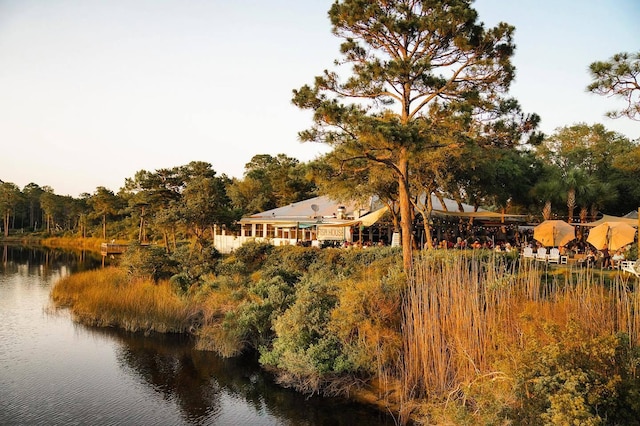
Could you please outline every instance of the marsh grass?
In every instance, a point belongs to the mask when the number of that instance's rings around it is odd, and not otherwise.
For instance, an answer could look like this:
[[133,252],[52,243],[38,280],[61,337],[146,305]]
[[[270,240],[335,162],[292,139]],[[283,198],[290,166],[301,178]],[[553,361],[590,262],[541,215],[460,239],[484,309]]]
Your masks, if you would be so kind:
[[80,250],[88,250],[98,252],[101,250],[101,244],[105,241],[100,238],[88,238],[66,237],[49,237],[41,240],[39,243],[44,246],[54,248],[62,248]]
[[211,288],[194,297],[202,316],[202,326],[195,331],[197,338],[196,349],[201,350],[213,351],[224,357],[232,357],[240,355],[247,347],[244,337],[238,330],[231,327],[225,318],[231,317],[245,299],[246,295],[242,288],[234,279],[217,279],[215,288]]
[[115,268],[104,268],[99,270],[78,273],[64,278],[57,282],[52,289],[51,296],[56,305],[69,307],[74,318],[78,321],[85,324],[104,327],[118,327],[129,331],[160,332],[171,332],[180,333],[189,331],[198,312],[193,305],[179,295],[168,281],[153,282],[148,280],[133,280],[122,270]]
[[489,259],[481,259],[476,253],[434,254],[426,251],[416,259],[414,278],[409,281],[403,301],[403,330],[404,345],[402,383],[404,401],[424,400],[441,403],[454,399],[465,400],[483,386],[493,400],[513,401],[512,384],[520,353],[550,341],[549,327],[564,330],[571,324],[580,324],[583,338],[596,338],[622,332],[628,334],[630,347],[640,345],[640,299],[636,286],[617,273],[604,275],[596,270],[551,267],[535,262],[506,262],[504,258],[492,255]]

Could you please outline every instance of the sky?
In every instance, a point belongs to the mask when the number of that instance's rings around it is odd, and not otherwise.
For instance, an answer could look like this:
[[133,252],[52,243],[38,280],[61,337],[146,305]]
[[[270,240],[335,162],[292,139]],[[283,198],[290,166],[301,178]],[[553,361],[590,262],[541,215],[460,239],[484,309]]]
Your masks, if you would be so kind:
[[[300,110],[291,103],[292,90],[310,83],[338,58],[340,40],[332,34],[327,12],[334,0],[0,0],[0,180],[23,187],[30,183],[53,188],[56,194],[77,197],[103,187],[116,192],[140,170],[152,171],[184,165],[192,161],[208,162],[219,175],[242,178],[247,164],[255,154],[286,155],[307,162],[328,151],[326,145],[299,141],[297,133],[311,126],[311,112]],[[605,112],[625,106],[623,101],[587,93],[589,63],[608,59],[617,52],[640,52],[640,0],[477,0],[472,4],[487,28],[504,21],[514,26],[516,79],[510,91],[525,111],[541,116],[540,130],[550,135],[558,128],[579,123],[600,124],[633,140],[640,138],[640,121],[605,118]]]

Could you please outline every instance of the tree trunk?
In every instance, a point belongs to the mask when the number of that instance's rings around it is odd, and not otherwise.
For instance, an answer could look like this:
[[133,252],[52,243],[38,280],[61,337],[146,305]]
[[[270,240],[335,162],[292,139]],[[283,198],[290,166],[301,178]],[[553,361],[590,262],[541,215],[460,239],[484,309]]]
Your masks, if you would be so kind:
[[144,232],[143,233],[144,227],[144,217],[145,211],[144,207],[145,206],[141,207],[141,212],[139,230],[139,242],[142,243],[144,242],[143,238]]
[[401,222],[401,241],[403,253],[403,266],[406,276],[410,277],[412,273],[413,261],[412,239],[413,223],[412,206],[410,199],[408,180],[408,170],[407,149],[402,147],[398,166],[400,174],[398,179],[399,187],[399,198]]
[[172,253],[171,252],[169,245],[169,236],[167,230],[163,231],[163,240],[165,247],[165,252],[168,254]]
[[542,211],[543,219],[545,220],[549,220],[551,217],[552,210],[551,201],[547,200],[545,203],[545,204]]
[[433,205],[430,192],[426,194],[426,199],[427,215],[424,219],[425,223],[425,232],[427,241],[427,246],[430,250],[434,248],[433,243],[432,231],[430,221],[430,216],[433,210]]
[[575,189],[571,188],[568,193],[567,199],[568,215],[567,222],[572,224],[573,220],[573,214],[576,204],[576,198]]
[[8,210],[5,214],[4,223],[4,236],[7,237],[9,236],[9,220],[10,214]]
[[30,200],[29,209],[29,227],[35,231],[35,221],[36,223],[35,216],[35,208],[33,200]]

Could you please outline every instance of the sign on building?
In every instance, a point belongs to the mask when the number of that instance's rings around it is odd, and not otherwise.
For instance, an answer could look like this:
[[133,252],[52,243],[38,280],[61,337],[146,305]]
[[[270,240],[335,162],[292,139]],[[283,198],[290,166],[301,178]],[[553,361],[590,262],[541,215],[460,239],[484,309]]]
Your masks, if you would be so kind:
[[348,227],[325,227],[319,226],[317,229],[317,240],[346,240]]

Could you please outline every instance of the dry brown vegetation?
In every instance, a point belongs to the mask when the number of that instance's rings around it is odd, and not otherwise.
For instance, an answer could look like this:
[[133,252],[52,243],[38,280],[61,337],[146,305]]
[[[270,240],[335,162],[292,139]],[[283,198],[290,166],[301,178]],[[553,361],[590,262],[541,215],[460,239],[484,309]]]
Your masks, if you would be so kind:
[[180,333],[188,331],[191,326],[195,311],[192,306],[176,293],[172,285],[167,280],[156,283],[146,280],[136,279],[132,280],[123,270],[111,267],[95,271],[83,272],[66,277],[55,284],[51,293],[52,300],[59,306],[69,307],[75,319],[84,324],[106,327],[118,327],[129,331],[160,332],[171,332]]
[[[517,378],[526,354],[558,344],[568,347],[624,332],[628,337],[629,350],[640,345],[640,298],[636,283],[616,272],[607,276],[594,270],[551,269],[537,262],[507,263],[501,256],[484,261],[474,257],[456,255],[437,260],[427,254],[417,262],[415,279],[410,282],[405,296],[403,329],[404,345],[402,388],[406,411],[417,410],[416,401],[426,402],[428,417],[437,423],[451,421],[452,410],[444,416],[441,408],[455,401],[476,414],[456,421],[470,424],[481,420],[493,424],[508,423],[496,409],[496,403],[506,418],[505,407],[523,406],[517,395]],[[568,335],[581,341],[565,341]],[[440,417],[433,417],[440,410]]]
[[39,243],[44,246],[54,248],[61,248],[83,250],[88,250],[96,252],[100,252],[102,243],[105,241],[100,238],[86,238],[64,237],[50,237],[42,239]]

